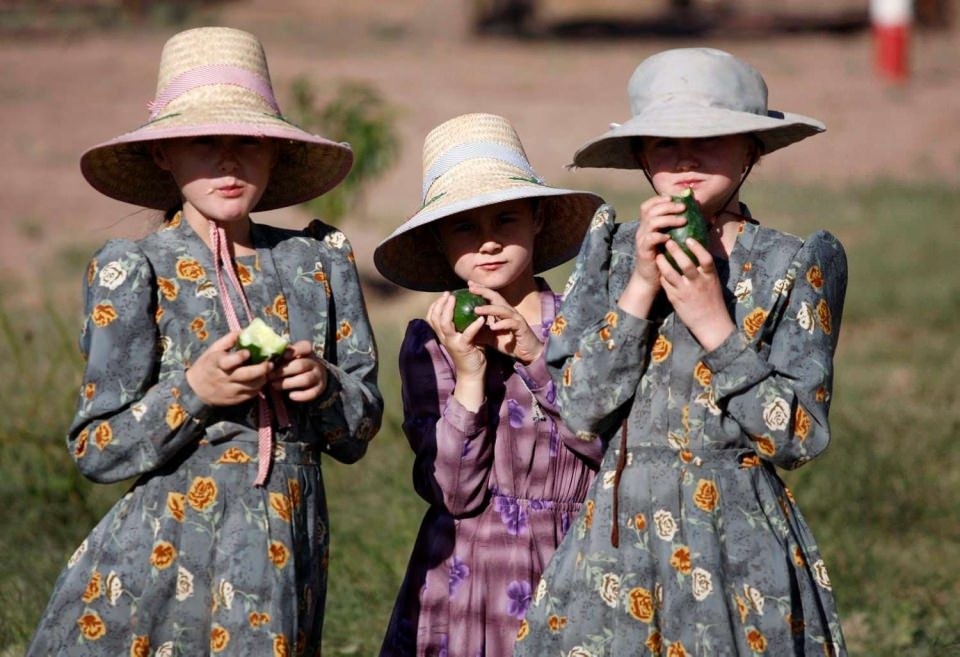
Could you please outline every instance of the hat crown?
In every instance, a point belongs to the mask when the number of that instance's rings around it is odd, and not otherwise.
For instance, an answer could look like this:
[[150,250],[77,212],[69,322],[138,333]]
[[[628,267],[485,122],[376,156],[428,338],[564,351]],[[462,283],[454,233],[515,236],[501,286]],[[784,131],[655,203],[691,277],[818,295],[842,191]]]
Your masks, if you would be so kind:
[[220,107],[279,115],[280,111],[274,95],[265,53],[261,43],[254,35],[238,29],[222,27],[205,27],[186,30],[171,37],[162,49],[155,99],[149,104],[152,120],[164,115],[174,114],[188,108],[192,111],[213,110]]
[[684,48],[668,50],[648,58],[638,65],[627,84],[631,115],[637,116],[654,109],[672,105],[680,105],[718,108],[767,116],[767,87],[760,73],[741,60],[723,51],[707,48]]
[[[429,132],[424,141],[423,154],[423,187],[424,203],[428,200],[431,188],[455,169],[461,174],[466,173],[461,168],[475,167],[489,171],[491,159],[497,161],[496,170],[506,175],[511,173],[540,180],[528,159],[518,135],[515,130],[505,118],[493,114],[475,113],[458,116],[441,124]],[[457,175],[458,180],[466,179],[463,175]]]

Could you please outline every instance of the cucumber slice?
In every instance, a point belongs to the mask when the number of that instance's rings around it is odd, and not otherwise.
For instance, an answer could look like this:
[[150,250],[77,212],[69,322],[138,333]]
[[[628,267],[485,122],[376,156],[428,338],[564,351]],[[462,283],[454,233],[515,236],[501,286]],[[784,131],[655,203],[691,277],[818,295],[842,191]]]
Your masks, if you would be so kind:
[[[707,222],[703,216],[690,188],[686,188],[680,195],[672,196],[672,201],[682,203],[686,206],[683,214],[687,223],[681,226],[670,229],[667,233],[682,249],[695,265],[699,265],[699,261],[686,245],[686,239],[690,236],[706,248],[709,242],[709,230]],[[679,272],[679,266],[664,248],[663,253],[672,266]]]
[[253,320],[239,335],[237,344],[239,348],[248,350],[250,354],[249,362],[253,364],[281,356],[289,345],[289,341],[277,334],[259,317]]

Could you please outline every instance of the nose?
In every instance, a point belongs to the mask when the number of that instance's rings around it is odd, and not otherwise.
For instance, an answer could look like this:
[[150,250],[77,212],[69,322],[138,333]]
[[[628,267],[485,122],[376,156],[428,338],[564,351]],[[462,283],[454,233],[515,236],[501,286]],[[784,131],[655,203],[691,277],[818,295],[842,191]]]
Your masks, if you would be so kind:
[[482,232],[481,237],[481,243],[479,249],[480,252],[486,254],[495,254],[500,252],[504,248],[496,233],[496,228],[487,225]]
[[231,172],[236,170],[239,166],[239,161],[233,147],[230,145],[225,144],[220,148],[219,165],[220,170],[224,172]]
[[676,167],[678,171],[689,171],[698,168],[700,164],[696,150],[692,144],[688,143],[682,143],[678,146]]

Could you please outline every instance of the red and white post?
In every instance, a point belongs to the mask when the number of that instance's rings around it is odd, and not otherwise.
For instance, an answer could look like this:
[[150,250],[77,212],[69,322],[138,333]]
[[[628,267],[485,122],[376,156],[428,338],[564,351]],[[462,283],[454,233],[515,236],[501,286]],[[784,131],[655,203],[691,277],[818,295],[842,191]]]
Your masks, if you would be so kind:
[[905,80],[909,75],[909,44],[910,30],[913,19],[913,0],[870,0],[870,15],[875,43],[875,68],[882,77],[896,81]]

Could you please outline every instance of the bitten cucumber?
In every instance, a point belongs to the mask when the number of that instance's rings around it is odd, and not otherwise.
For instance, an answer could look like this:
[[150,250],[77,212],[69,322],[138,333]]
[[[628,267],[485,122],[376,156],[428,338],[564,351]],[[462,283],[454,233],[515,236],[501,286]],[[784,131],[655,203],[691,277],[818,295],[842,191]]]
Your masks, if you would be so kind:
[[465,289],[460,289],[452,292],[455,300],[453,319],[454,326],[457,331],[461,333],[476,320],[478,316],[475,311],[476,307],[489,304],[486,299]]
[[249,362],[253,364],[282,355],[289,345],[289,341],[277,334],[259,317],[252,320],[250,324],[240,332],[237,343],[238,348],[248,350],[250,354]]
[[[670,238],[678,244],[695,265],[699,265],[699,261],[686,245],[686,239],[691,237],[706,248],[709,242],[709,228],[707,222],[703,216],[691,189],[687,188],[681,194],[671,197],[672,201],[683,203],[685,207],[683,214],[686,220],[686,224],[666,231]],[[664,248],[663,253],[672,266],[680,272],[679,266]]]

